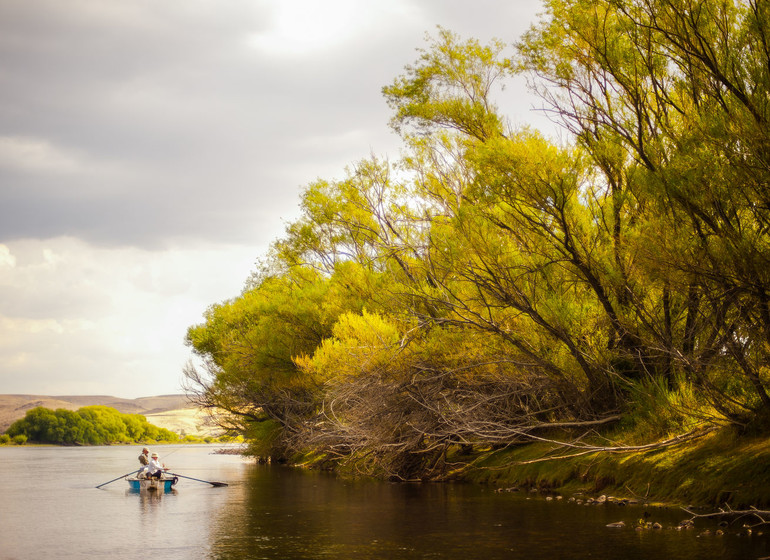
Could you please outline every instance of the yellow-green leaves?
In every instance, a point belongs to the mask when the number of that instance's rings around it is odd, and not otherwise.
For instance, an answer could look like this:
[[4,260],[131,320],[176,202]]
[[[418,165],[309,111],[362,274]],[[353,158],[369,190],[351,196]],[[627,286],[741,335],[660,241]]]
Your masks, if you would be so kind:
[[393,366],[400,349],[399,342],[402,335],[396,326],[381,315],[365,312],[360,314],[348,313],[340,316],[333,328],[332,336],[324,340],[311,357],[307,356],[298,357],[296,361],[302,370],[319,380],[342,379],[370,375],[381,375],[386,367]]
[[713,0],[548,0],[544,21],[522,38],[516,72],[528,71],[573,141],[560,146],[535,133],[507,131],[494,105],[494,91],[515,68],[500,41],[484,46],[440,29],[416,62],[383,91],[405,141],[403,157],[395,163],[372,157],[352,165],[341,180],[319,180],[307,186],[301,198],[302,215],[274,245],[268,264],[240,297],[211,308],[204,324],[191,328],[187,338],[214,376],[204,387],[207,401],[259,420],[269,417],[286,429],[274,440],[287,448],[318,447],[333,455],[379,458],[395,476],[406,477],[429,462],[435,468],[448,446],[514,442],[555,422],[563,425],[611,418],[635,396],[629,388],[646,378],[673,390],[681,380],[727,419],[741,423],[770,413],[770,344],[770,144],[768,133],[770,76],[761,40],[770,35],[768,10],[762,3]]
[[502,56],[507,45],[497,40],[488,46],[481,46],[475,39],[459,44],[459,37],[447,30],[439,28],[438,35],[427,50],[423,50],[417,65],[406,67],[406,75],[397,78],[393,84],[382,89],[389,104],[396,112],[390,124],[400,132],[405,125],[412,126],[419,132],[429,133],[436,128],[449,128],[481,140],[487,139],[503,132],[501,119],[497,114],[493,99],[493,94],[503,78],[511,72],[511,60]]

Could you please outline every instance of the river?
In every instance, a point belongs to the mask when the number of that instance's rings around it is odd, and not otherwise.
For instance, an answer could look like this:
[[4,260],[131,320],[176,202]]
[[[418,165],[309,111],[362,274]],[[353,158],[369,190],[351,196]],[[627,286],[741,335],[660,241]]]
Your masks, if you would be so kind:
[[[0,559],[134,559],[138,558],[234,560],[249,559],[455,559],[462,560],[529,559],[753,559],[770,556],[770,542],[766,535],[748,535],[740,526],[729,527],[723,536],[701,534],[718,527],[701,521],[694,530],[677,531],[670,528],[688,515],[678,510],[614,505],[590,506],[515,493],[495,493],[493,488],[456,484],[399,484],[368,480],[342,480],[328,474],[276,466],[257,465],[238,456],[212,453],[218,447],[193,445],[153,447],[173,471],[199,480],[228,483],[222,488],[183,477],[170,494],[131,493],[122,478],[98,489],[94,487],[136,468],[140,446],[76,447],[0,447],[0,478],[3,482],[0,512]],[[634,522],[645,514],[665,527],[659,530],[634,531]],[[626,528],[607,528],[606,524],[623,520]]]

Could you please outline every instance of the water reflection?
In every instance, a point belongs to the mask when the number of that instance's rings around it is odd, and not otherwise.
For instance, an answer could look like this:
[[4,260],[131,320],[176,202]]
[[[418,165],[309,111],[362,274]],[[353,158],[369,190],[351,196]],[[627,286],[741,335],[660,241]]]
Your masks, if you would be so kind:
[[[326,474],[286,468],[258,466],[235,456],[212,455],[210,448],[185,446],[174,454],[174,470],[196,478],[229,482],[228,488],[183,479],[170,493],[130,492],[124,479],[95,490],[95,485],[112,479],[132,465],[139,451],[128,445],[106,448],[0,448],[0,478],[4,479],[2,513],[0,519],[0,559],[128,559],[150,556],[165,560],[316,559],[355,560],[436,558],[469,560],[512,559],[617,559],[721,560],[754,559],[770,555],[767,536],[697,536],[706,527],[688,533],[670,530],[634,532],[634,522],[645,513],[643,508],[589,507],[507,494],[472,485],[403,485],[364,480],[347,482]],[[685,516],[678,510],[655,510],[650,518],[670,527]],[[626,529],[608,529],[605,524],[625,520]]]
[[[131,445],[87,448],[26,447],[0,448],[0,477],[3,481],[3,507],[0,516],[0,560],[73,559],[100,559],[121,560],[153,556],[167,560],[195,560],[208,558],[208,543],[212,519],[225,504],[227,494],[202,485],[180,484],[180,489],[165,493],[130,493],[125,480],[119,479],[99,489],[94,486],[110,480],[133,464],[139,451]],[[184,446],[173,458],[180,471],[203,477],[220,476],[225,479],[238,479],[249,464],[237,457],[211,455],[212,447]]]
[[125,491],[125,496],[138,496],[139,503],[143,512],[149,511],[149,507],[159,507],[163,499],[163,496],[167,494],[176,495],[177,493],[176,488],[165,492],[143,490],[129,489]]
[[[763,539],[715,538],[703,539],[695,532],[687,534],[671,530],[638,532],[633,530],[635,519],[643,515],[644,508],[590,507],[494,493],[490,490],[470,485],[416,485],[388,484],[369,481],[343,481],[321,474],[272,467],[254,468],[242,485],[230,491],[227,502],[214,521],[210,538],[210,559],[233,560],[251,558],[316,559],[455,558],[466,560],[501,558],[647,559],[651,558],[688,559],[757,558],[767,555],[767,541]],[[668,526],[675,525],[684,516],[678,509],[654,511],[654,516]],[[607,529],[606,524],[623,519],[627,522],[627,530]]]

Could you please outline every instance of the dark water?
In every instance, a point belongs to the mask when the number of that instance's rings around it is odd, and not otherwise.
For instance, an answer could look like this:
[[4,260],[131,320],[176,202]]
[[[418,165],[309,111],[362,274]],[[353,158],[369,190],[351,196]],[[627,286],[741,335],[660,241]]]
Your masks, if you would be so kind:
[[[204,480],[229,482],[229,486],[220,488],[183,478],[174,492],[155,496],[129,492],[123,479],[96,490],[94,486],[133,469],[140,447],[50,448],[0,448],[0,472],[3,488],[0,512],[0,559],[80,558],[237,559],[487,559],[753,559],[770,556],[770,542],[765,534],[746,536],[740,526],[728,528],[725,536],[701,535],[704,530],[717,528],[702,522],[695,530],[683,532],[668,529],[688,515],[676,509],[646,509],[641,506],[588,506],[506,493],[471,485],[408,485],[366,481],[345,481],[326,474],[276,467],[257,466],[238,457],[212,454],[212,446],[156,447],[164,461],[176,472]],[[633,524],[646,512],[665,529],[634,532]],[[613,530],[605,525],[624,519],[627,528]]]

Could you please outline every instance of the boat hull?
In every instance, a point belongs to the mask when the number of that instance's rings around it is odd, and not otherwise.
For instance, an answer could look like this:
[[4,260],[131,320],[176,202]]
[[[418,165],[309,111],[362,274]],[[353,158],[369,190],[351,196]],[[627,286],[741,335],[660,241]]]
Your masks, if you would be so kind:
[[129,485],[130,490],[134,491],[167,492],[171,491],[178,479],[176,477],[172,478],[164,478],[159,480],[154,478],[130,478],[126,479]]

